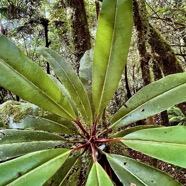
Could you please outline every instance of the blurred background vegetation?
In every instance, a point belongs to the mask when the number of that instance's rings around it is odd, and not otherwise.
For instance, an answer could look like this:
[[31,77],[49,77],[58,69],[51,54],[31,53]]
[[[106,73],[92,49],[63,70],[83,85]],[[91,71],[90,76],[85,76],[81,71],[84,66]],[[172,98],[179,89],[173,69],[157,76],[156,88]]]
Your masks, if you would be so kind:
[[[36,63],[46,70],[46,73],[54,75],[53,71],[49,65],[37,53],[37,48],[40,46],[50,47],[62,55],[68,62],[72,64],[77,73],[81,73],[80,62],[85,53],[84,59],[89,60],[83,63],[87,66],[91,64],[92,58],[92,48],[93,50],[97,26],[97,20],[102,2],[98,0],[0,0],[0,33],[10,38]],[[119,87],[105,112],[105,115],[113,114],[136,92],[144,86],[167,75],[182,72],[186,70],[186,2],[182,0],[133,0],[133,7],[134,23],[132,39],[127,65],[126,65]],[[166,126],[173,125],[185,125],[186,121],[186,104],[182,103],[174,107],[155,116],[139,122],[136,125],[156,123],[155,124]],[[186,171],[175,167],[152,161],[137,154],[132,151],[130,155],[136,158],[144,159],[155,166],[170,173],[183,184],[186,183]],[[8,100],[15,100],[19,101],[19,97],[6,90],[0,86],[0,104]],[[103,123],[106,123],[106,117],[103,117]],[[89,49],[90,51],[85,54]]]

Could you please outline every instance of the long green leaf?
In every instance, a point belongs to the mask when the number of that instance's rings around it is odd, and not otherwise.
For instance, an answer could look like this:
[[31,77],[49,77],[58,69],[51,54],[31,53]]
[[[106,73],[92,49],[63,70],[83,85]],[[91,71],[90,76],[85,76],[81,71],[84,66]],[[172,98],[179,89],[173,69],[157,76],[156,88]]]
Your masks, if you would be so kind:
[[65,185],[65,182],[67,178],[78,162],[79,159],[76,157],[71,157],[69,158],[65,161],[63,165],[53,176],[44,186],[50,186],[48,185],[52,186],[51,185],[55,186],[53,185],[60,186]]
[[117,87],[122,74],[127,57],[130,43],[132,28],[132,0],[104,0],[102,4],[101,12],[100,13],[98,23],[98,28],[97,32],[94,52],[93,65],[93,73],[92,86],[93,102],[95,109],[96,115],[100,115],[103,110],[106,106],[112,97]]
[[186,101],[186,73],[184,72],[185,73],[180,73],[167,76],[166,77],[159,80],[150,84],[143,88],[139,91],[126,102],[125,106],[122,107],[114,116],[112,120],[113,125],[109,127],[111,128],[115,128],[119,127],[124,126],[131,123],[148,117],[156,114],[162,111],[167,109],[172,106],[179,103]]
[[31,186],[35,185],[40,186],[44,184],[61,166],[64,162],[68,156],[70,152],[68,149],[52,149],[50,150],[46,150],[34,152],[16,159],[5,162],[0,164],[0,185],[19,186]]
[[59,89],[50,79],[39,66],[34,63],[17,47],[9,40],[4,36],[0,34],[0,85],[26,100],[27,100],[45,109],[63,117],[69,119],[76,119],[76,116],[71,106],[66,98]]
[[60,123],[50,119],[41,117],[40,116],[36,116],[28,115],[28,116],[21,120],[17,123],[11,123],[9,126],[9,128],[14,129],[23,129],[38,130],[51,132],[63,134],[73,134],[76,130],[74,126],[73,128],[73,124],[70,121],[66,120],[63,121],[63,123]]
[[136,131],[150,128],[153,128],[162,127],[158,125],[139,125],[141,126],[136,126],[131,128],[125,129],[111,135],[112,138],[116,138],[123,137],[128,134]]
[[50,78],[56,85],[63,93],[66,98],[67,98],[69,102],[72,106],[72,108],[73,108],[76,115],[78,115],[78,111],[76,106],[73,101],[69,93],[62,83],[56,78],[54,76],[50,75],[48,75]]
[[91,92],[92,78],[92,69],[93,53],[93,49],[89,49],[91,50],[86,51],[80,61],[79,76],[89,96],[89,94],[90,90]]
[[165,185],[172,186],[180,186],[182,185],[165,173],[159,170],[144,164],[130,158],[123,156],[112,154],[106,154],[107,158],[113,170],[119,179],[121,183],[126,186],[130,186],[133,184],[137,186],[161,186]]
[[53,148],[64,143],[64,141],[62,137],[58,135],[45,132],[36,131],[24,130],[20,130],[6,129],[4,130],[0,130],[0,160],[4,160],[31,152],[44,149]]
[[186,133],[186,127],[184,126],[177,126],[175,127],[164,127],[149,129],[140,130],[129,134],[123,137],[121,141],[126,145],[129,147],[148,155],[153,157],[164,161],[181,167],[186,168],[186,137],[185,139]]
[[90,104],[89,99],[83,85],[81,81],[74,70],[73,70],[72,66],[68,63],[58,54],[54,51],[48,48],[40,48],[39,50],[42,55],[43,55],[53,68],[56,74],[61,81],[62,83],[68,91],[72,99],[76,105],[84,119],[87,124],[92,124],[92,113]]
[[86,186],[114,186],[112,182],[109,177],[101,166],[98,162],[94,162],[90,171],[86,184]]

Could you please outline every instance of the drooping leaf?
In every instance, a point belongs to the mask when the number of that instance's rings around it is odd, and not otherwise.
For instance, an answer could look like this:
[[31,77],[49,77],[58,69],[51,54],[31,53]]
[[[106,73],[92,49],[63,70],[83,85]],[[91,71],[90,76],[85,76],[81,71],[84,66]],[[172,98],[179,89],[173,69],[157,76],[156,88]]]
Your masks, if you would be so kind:
[[61,81],[62,83],[65,87],[70,95],[72,100],[73,100],[87,124],[92,124],[92,113],[90,103],[87,94],[81,81],[74,70],[73,70],[72,66],[68,63],[58,54],[54,51],[48,48],[40,48],[39,50],[42,55],[43,55],[53,68],[56,74]]
[[112,182],[107,174],[98,162],[94,162],[90,171],[86,184],[86,186],[114,186]]
[[146,86],[140,90],[126,102],[125,106],[122,107],[114,116],[112,120],[113,125],[109,128],[115,128],[119,127],[124,126],[131,123],[148,117],[156,114],[167,109],[172,106],[179,103],[186,101],[186,73],[184,72],[185,73],[180,73],[167,76],[166,77],[161,79]]
[[64,162],[68,156],[70,152],[70,150],[66,149],[49,149],[51,150],[46,150],[34,152],[12,160],[0,164],[0,174],[1,178],[0,181],[0,185],[19,186],[25,186],[42,185],[59,169]]
[[137,126],[127,129],[125,129],[111,135],[112,138],[117,138],[122,137],[128,134],[139,130],[151,128],[156,128],[161,126],[155,125],[140,125],[142,126]]
[[10,127],[8,128],[17,129],[23,129],[38,130],[51,132],[63,134],[73,134],[76,130],[76,129],[71,122],[67,120],[62,120],[64,121],[60,123],[56,121],[46,118],[38,116],[35,116],[29,115],[27,116],[21,120],[17,123],[15,122],[8,126]]
[[119,179],[121,183],[126,186],[131,186],[132,184],[138,186],[158,186],[162,185],[175,186],[180,186],[182,185],[165,173],[160,171],[160,170],[154,168],[132,159],[127,157],[113,154],[107,154],[106,156],[113,170]]
[[0,85],[5,88],[11,91],[22,98],[39,106],[49,111],[68,119],[76,119],[76,116],[72,108],[67,99],[58,88],[44,72],[39,66],[34,63],[17,47],[9,40],[4,36],[0,34]]
[[93,49],[89,49],[91,50],[86,51],[80,61],[79,75],[82,82],[84,86],[88,92],[90,91],[92,82],[92,69],[93,53]]
[[71,171],[77,163],[79,159],[76,157],[71,157],[69,158],[65,161],[63,165],[53,176],[44,186],[50,186],[48,185],[53,186],[61,186],[65,184],[63,183],[67,180],[66,179],[70,173]]
[[0,160],[4,160],[31,152],[44,149],[53,148],[64,143],[64,138],[58,135],[50,133],[38,131],[24,130],[4,129],[6,130],[0,130]]
[[104,0],[102,4],[101,12],[100,13],[98,23],[98,27],[94,51],[93,66],[92,92],[93,102],[96,114],[96,115],[100,115],[112,97],[117,87],[123,71],[124,67],[125,66],[129,48],[132,29],[132,0]]
[[181,167],[186,168],[186,137],[185,139],[186,133],[186,127],[184,126],[177,126],[175,127],[164,127],[148,129],[140,130],[129,134],[123,137],[121,141],[126,145],[131,148],[136,150],[153,157],[164,161]]

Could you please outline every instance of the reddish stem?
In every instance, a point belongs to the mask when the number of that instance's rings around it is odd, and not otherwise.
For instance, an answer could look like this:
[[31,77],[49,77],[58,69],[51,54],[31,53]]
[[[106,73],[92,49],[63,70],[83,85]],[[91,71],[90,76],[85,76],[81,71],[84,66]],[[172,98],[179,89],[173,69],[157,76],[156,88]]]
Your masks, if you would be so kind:
[[94,162],[97,161],[96,152],[94,145],[95,144],[90,143],[91,148],[92,152],[92,154]]
[[79,150],[88,146],[89,144],[90,143],[85,143],[85,144],[78,146],[72,149],[71,151],[74,151]]
[[92,136],[94,136],[96,134],[96,130],[97,126],[98,116],[97,116],[93,124]]
[[97,138],[102,135],[111,131],[111,130],[112,129],[108,128],[102,131],[102,132],[97,135]]
[[114,138],[112,139],[101,139],[95,140],[95,143],[101,143],[114,142],[119,142],[121,140],[118,138]]
[[73,121],[78,125],[78,126],[84,134],[85,135],[88,140],[90,137],[89,133],[85,130],[80,121],[76,120]]

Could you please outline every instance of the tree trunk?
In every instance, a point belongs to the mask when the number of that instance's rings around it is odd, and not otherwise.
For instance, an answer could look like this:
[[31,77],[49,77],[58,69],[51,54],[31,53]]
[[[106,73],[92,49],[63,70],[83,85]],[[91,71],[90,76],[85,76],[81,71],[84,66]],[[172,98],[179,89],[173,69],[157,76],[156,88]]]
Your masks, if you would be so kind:
[[142,77],[145,85],[149,84],[151,81],[149,66],[149,63],[150,57],[148,54],[146,45],[147,41],[148,24],[146,14],[146,10],[145,3],[143,0],[139,0],[138,2],[135,0],[133,0],[133,7],[134,19],[134,23],[137,33],[137,41],[140,58],[140,62],[142,74]]
[[88,24],[85,7],[84,0],[69,0],[68,2],[73,11],[72,20],[73,35],[73,39],[75,50],[76,64],[76,68],[78,75],[79,73],[79,62],[84,53],[91,48],[90,36]]
[[152,53],[155,54],[156,58],[156,62],[157,60],[160,67],[161,68],[164,75],[167,76],[167,75],[176,73],[183,72],[183,68],[181,66],[178,62],[176,56],[174,52],[170,46],[158,32],[151,24],[150,26],[150,30],[149,41],[148,39],[150,46],[151,44]]

